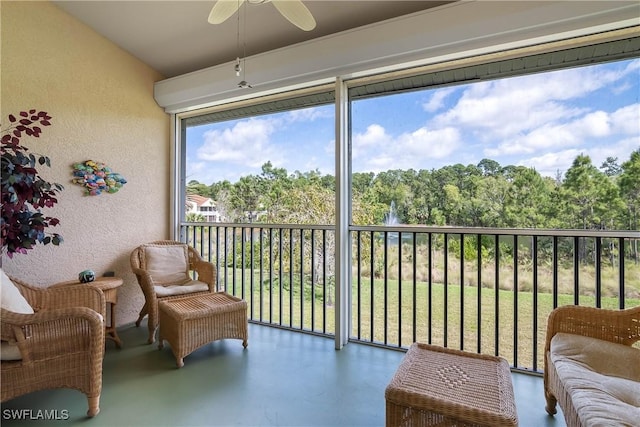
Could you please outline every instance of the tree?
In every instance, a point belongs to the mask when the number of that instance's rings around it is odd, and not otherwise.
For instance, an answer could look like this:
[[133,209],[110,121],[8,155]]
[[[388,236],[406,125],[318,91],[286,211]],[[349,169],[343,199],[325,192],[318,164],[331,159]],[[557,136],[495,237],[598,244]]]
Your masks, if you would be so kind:
[[[621,195],[626,203],[627,223],[630,230],[638,230],[640,227],[639,221],[640,211],[640,148],[631,154],[630,159],[621,165],[622,172],[619,178],[618,183]],[[638,241],[636,238],[632,244],[633,256],[637,264],[639,260]]]
[[251,215],[255,212],[261,210],[261,198],[264,193],[264,187],[262,179],[254,175],[249,175],[240,178],[238,182],[233,185],[230,192],[231,200],[231,204],[234,211],[235,221],[241,222],[245,222],[247,214]]
[[187,183],[186,189],[186,194],[193,194],[200,195],[206,197],[210,197],[210,190],[207,185],[203,184],[196,180],[192,180]]
[[618,163],[618,157],[608,157],[603,163],[600,168],[606,176],[612,177],[616,176],[620,174],[622,170]]
[[456,185],[447,184],[442,188],[443,198],[443,212],[445,219],[447,225],[460,225],[460,214],[462,203],[462,198],[459,189]]
[[479,198],[480,196],[485,208],[480,221],[480,225],[486,227],[502,227],[506,226],[505,217],[506,200],[510,184],[506,180],[502,175],[488,176],[481,180],[478,190]]
[[513,170],[512,177],[512,181],[507,196],[504,201],[505,207],[506,226],[517,228],[536,228],[543,227],[546,222],[546,218],[545,211],[549,204],[549,200],[550,192],[552,187],[548,186],[540,175],[535,169],[518,166]]
[[[409,186],[404,182],[402,170],[388,170],[390,171],[380,173],[375,177],[372,190],[375,202],[380,205],[384,206],[383,215],[387,214],[393,201],[395,207],[395,212],[400,223],[406,223],[406,215],[411,196]],[[385,220],[383,216],[374,223],[381,223]],[[378,210],[381,208],[378,205]]]
[[352,174],[351,180],[352,192],[356,194],[364,195],[372,186],[375,175],[373,172],[361,173],[356,172]]
[[206,218],[201,214],[191,212],[186,215],[185,220],[187,222],[206,222]]
[[[577,217],[581,227],[585,229],[605,229],[609,223],[613,224],[622,207],[622,201],[619,196],[618,190],[610,178],[593,166],[589,157],[584,155],[578,155],[574,161],[571,167],[567,172],[565,181],[562,188],[566,201],[565,207],[569,220],[573,217]],[[579,259],[584,260],[587,256],[588,249],[582,241],[578,249]]]
[[567,202],[565,209],[569,212],[566,212],[566,220],[570,222],[573,228],[589,229],[593,227],[594,221],[594,208],[598,195],[598,186],[600,178],[605,175],[592,165],[590,157],[585,155],[578,155],[565,175],[565,180],[563,183],[563,195]]
[[432,213],[436,205],[436,195],[431,189],[432,186],[431,182],[432,180],[430,171],[426,170],[420,170],[409,183],[411,194],[412,192],[412,202],[407,212],[407,223],[412,224],[435,224]]
[[265,218],[267,222],[273,222],[279,210],[283,208],[283,198],[287,191],[291,188],[292,184],[287,174],[286,168],[274,168],[269,161],[262,166],[262,176],[264,193],[262,199],[263,207],[267,214]]
[[28,153],[29,149],[20,143],[24,135],[39,138],[41,131],[39,126],[49,126],[51,118],[45,111],[28,110],[19,112],[19,117],[9,115],[10,125],[2,131],[1,148],[1,162],[2,208],[1,227],[2,247],[10,258],[16,253],[25,254],[38,243],[59,245],[64,239],[57,233],[47,234],[45,229],[60,224],[57,218],[46,216],[42,213],[42,208],[52,208],[58,201],[56,196],[63,188],[62,184],[47,182],[37,170],[37,165],[50,167],[50,159],[46,156]]
[[477,167],[481,171],[483,176],[496,176],[502,174],[502,168],[498,162],[494,160],[488,159],[485,158],[478,163]]

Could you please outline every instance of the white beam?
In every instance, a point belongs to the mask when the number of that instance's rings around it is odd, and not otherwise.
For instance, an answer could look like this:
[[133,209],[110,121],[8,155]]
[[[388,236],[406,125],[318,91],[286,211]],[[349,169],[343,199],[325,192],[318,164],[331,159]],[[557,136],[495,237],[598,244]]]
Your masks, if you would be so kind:
[[533,45],[633,26],[640,25],[640,3],[635,1],[461,1],[443,6],[301,43],[247,58],[245,66],[246,80],[252,84],[253,89],[239,89],[232,62],[157,82],[154,88],[155,100],[168,112],[177,113],[214,105],[332,81],[339,75],[346,79],[405,67],[421,65]]

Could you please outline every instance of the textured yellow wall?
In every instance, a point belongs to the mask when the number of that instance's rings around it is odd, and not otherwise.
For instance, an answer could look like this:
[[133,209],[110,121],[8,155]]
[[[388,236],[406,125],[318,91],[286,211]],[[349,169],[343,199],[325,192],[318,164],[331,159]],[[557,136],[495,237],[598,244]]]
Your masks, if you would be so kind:
[[[169,117],[153,100],[153,83],[162,79],[161,75],[49,2],[3,1],[0,6],[1,24],[1,120],[4,127],[9,114],[32,108],[47,111],[52,117],[52,125],[44,128],[40,139],[27,137],[22,141],[31,151],[50,156],[52,168],[39,168],[47,179],[64,185],[65,189],[59,196],[59,204],[45,213],[60,219],[60,225],[52,229],[61,234],[65,240],[60,246],[40,245],[26,255],[17,254],[11,259],[4,255],[1,263],[7,273],[39,286],[76,278],[80,271],[91,268],[99,275],[111,270],[124,279],[117,306],[118,326],[134,321],[145,300],[129,267],[128,254],[140,243],[169,237],[169,188],[170,162]],[[81,186],[71,183],[73,163],[90,159],[103,162],[129,181],[118,193],[84,197]]]

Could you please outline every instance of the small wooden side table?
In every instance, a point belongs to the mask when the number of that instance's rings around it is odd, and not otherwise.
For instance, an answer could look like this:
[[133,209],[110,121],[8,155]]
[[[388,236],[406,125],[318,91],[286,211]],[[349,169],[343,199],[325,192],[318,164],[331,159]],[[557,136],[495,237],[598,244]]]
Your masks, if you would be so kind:
[[109,323],[105,318],[105,339],[110,339],[114,341],[117,348],[122,348],[122,342],[117,333],[116,327],[115,310],[115,306],[117,302],[117,292],[119,287],[123,284],[123,279],[116,277],[97,277],[93,282],[82,283],[76,280],[69,281],[57,284],[54,286],[65,286],[82,284],[82,285],[94,287],[102,291],[105,297],[105,302],[107,306],[104,311],[109,313]]

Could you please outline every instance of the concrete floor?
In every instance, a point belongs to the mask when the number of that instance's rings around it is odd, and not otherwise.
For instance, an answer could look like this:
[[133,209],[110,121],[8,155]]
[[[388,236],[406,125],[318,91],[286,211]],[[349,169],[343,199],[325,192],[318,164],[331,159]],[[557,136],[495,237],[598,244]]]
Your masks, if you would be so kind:
[[[86,419],[87,402],[83,394],[73,390],[51,390],[32,393],[2,404],[2,426],[35,425],[68,425],[125,427],[130,426],[383,426],[385,421],[384,391],[405,353],[358,344],[348,344],[342,351],[334,351],[334,340],[257,325],[249,325],[249,348],[244,350],[239,340],[223,340],[205,346],[185,358],[185,367],[177,369],[170,349],[145,344],[147,333],[146,327],[124,327],[119,332],[125,346],[119,350],[109,341],[105,355],[101,412],[93,419]],[[520,426],[566,426],[560,409],[555,417],[548,416],[544,410],[543,383],[541,377],[523,374],[512,374]],[[19,415],[33,419],[21,420],[11,419]],[[47,416],[61,419],[43,421],[42,417]]]

